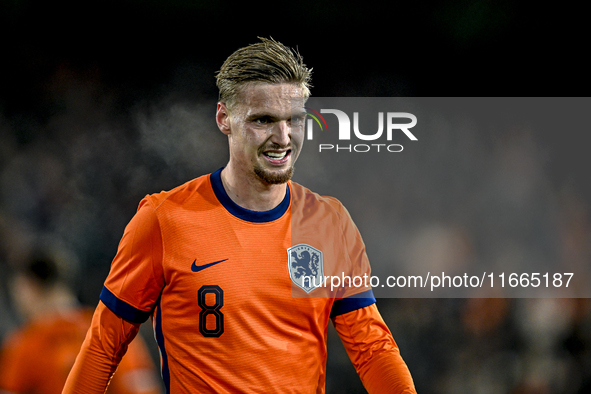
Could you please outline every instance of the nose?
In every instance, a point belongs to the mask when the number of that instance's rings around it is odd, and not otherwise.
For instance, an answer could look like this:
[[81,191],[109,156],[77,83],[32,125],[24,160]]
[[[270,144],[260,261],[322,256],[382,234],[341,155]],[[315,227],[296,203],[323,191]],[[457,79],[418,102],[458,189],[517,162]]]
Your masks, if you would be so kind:
[[273,129],[273,134],[271,138],[271,142],[273,142],[283,147],[290,145],[291,139],[291,127],[286,120],[278,121]]

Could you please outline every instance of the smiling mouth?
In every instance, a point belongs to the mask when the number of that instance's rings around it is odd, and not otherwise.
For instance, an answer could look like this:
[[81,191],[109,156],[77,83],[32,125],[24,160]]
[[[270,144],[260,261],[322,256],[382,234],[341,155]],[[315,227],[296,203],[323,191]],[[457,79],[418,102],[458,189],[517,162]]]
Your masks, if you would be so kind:
[[263,156],[270,162],[273,164],[283,164],[288,161],[290,154],[291,156],[291,149],[287,149],[289,150],[281,151],[267,151],[263,152]]
[[290,151],[285,151],[283,152],[264,152],[263,154],[268,157],[272,159],[276,159],[276,160],[284,158]]

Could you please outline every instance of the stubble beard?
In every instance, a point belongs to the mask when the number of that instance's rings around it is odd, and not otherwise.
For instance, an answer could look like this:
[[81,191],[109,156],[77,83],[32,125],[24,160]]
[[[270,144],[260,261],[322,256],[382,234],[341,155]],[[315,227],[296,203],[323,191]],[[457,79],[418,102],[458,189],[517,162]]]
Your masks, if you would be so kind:
[[[255,163],[253,170],[256,177],[263,182],[270,185],[283,184],[290,180],[294,172],[294,160],[288,168],[283,170],[277,170],[273,171],[266,168],[260,163]],[[273,144],[270,146],[266,147],[266,149],[278,149],[287,148],[291,149],[291,160],[293,160],[296,149],[292,146],[283,147],[277,144]],[[265,149],[262,146],[259,150],[258,154],[262,155]]]
[[282,184],[288,182],[291,178],[294,172],[294,168],[292,164],[288,169],[278,172],[272,172],[265,169],[258,165],[254,167],[254,172],[258,179],[262,181],[267,184]]

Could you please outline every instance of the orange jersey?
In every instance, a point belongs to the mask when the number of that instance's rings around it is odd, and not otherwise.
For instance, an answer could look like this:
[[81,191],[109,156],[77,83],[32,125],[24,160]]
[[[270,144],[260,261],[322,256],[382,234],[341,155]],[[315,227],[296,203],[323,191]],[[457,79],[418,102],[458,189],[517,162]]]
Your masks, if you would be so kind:
[[[126,229],[101,295],[101,301],[118,316],[138,324],[152,316],[155,333],[161,353],[162,374],[168,393],[258,393],[262,392],[323,393],[325,384],[326,336],[329,319],[375,303],[371,290],[364,287],[343,287],[333,294],[339,298],[311,298],[326,295],[326,288],[319,286],[324,275],[369,275],[370,269],[362,239],[344,207],[334,198],[320,196],[293,182],[288,183],[285,200],[269,212],[254,212],[239,207],[226,194],[218,171],[189,182],[173,190],[146,197]],[[317,278],[315,287],[305,276]],[[348,297],[361,292],[365,297],[358,298]]]
[[[60,394],[69,373],[84,340],[92,318],[92,310],[80,308],[58,313],[52,313],[38,318],[13,334],[6,340],[0,355],[0,390],[13,393]],[[155,369],[143,342],[139,340],[133,344],[119,366],[118,372],[114,376],[108,394],[158,394],[160,390],[155,374]]]

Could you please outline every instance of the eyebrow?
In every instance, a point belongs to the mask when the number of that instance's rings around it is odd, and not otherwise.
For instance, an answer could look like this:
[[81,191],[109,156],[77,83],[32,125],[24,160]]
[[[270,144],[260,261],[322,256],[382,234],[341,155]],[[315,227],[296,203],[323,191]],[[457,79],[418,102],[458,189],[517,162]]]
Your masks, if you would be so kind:
[[[268,118],[272,120],[276,120],[281,119],[283,118],[278,116],[267,112],[256,112],[258,113],[253,113],[248,116],[246,120],[251,120],[261,118]],[[301,117],[305,116],[306,112],[299,112],[297,113],[290,113],[290,116],[287,118],[290,119],[294,117]]]
[[262,112],[260,113],[255,113],[251,114],[246,118],[249,119],[253,119],[265,117],[269,118],[276,119],[277,117],[271,114]]

